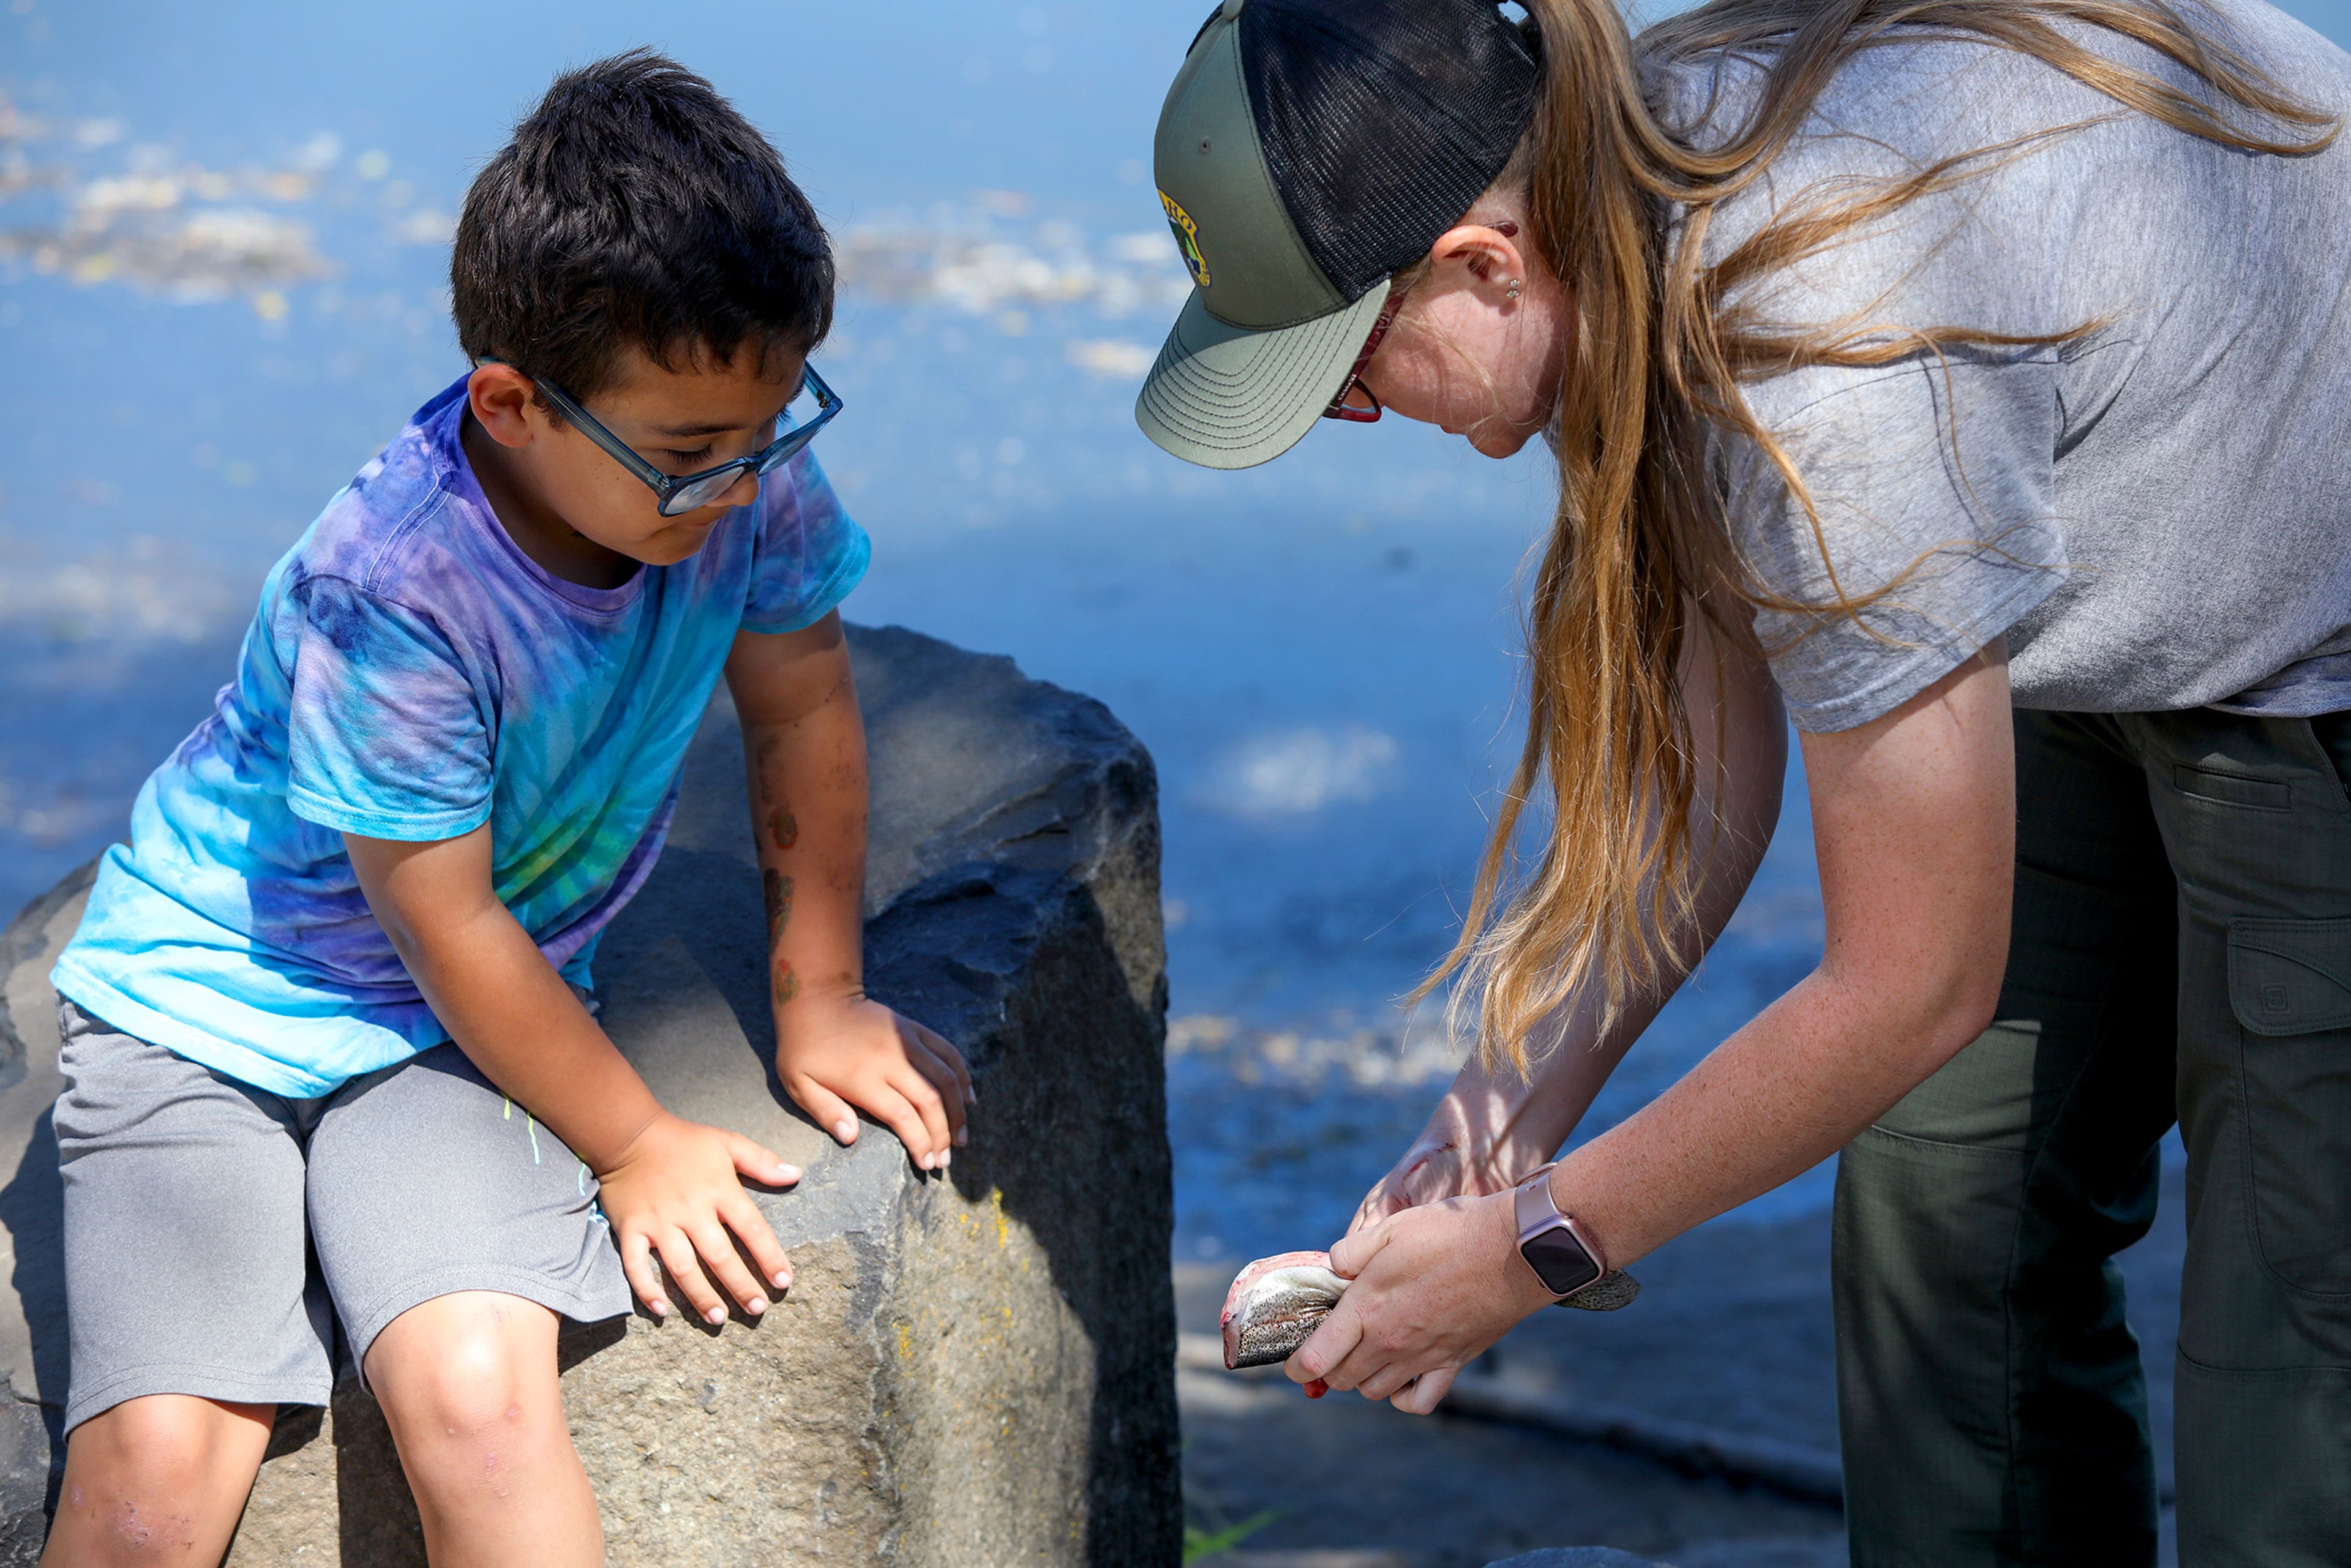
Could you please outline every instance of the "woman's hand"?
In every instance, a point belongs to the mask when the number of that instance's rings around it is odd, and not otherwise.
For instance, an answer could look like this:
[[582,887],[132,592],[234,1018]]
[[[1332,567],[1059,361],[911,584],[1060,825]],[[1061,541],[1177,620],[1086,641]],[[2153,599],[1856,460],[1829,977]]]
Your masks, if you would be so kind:
[[1405,1210],[1455,1197],[1486,1196],[1511,1186],[1510,1177],[1498,1168],[1492,1152],[1470,1148],[1465,1132],[1440,1130],[1434,1125],[1410,1145],[1393,1168],[1370,1189],[1353,1218],[1347,1234],[1352,1237],[1384,1218]]
[[787,1257],[737,1176],[768,1186],[790,1186],[801,1174],[750,1139],[663,1112],[632,1139],[611,1167],[599,1174],[599,1204],[610,1224],[631,1286],[655,1317],[666,1316],[670,1309],[660,1278],[664,1270],[700,1318],[716,1325],[726,1320],[726,1307],[707,1276],[714,1275],[751,1317],[764,1313],[768,1304],[766,1291],[743,1263],[737,1243],[778,1291],[789,1288],[791,1277]]
[[952,1148],[967,1142],[966,1112],[977,1101],[967,1067],[956,1047],[931,1030],[861,995],[836,998],[806,994],[778,1009],[779,1030],[777,1064],[779,1078],[791,1097],[842,1145],[857,1138],[856,1111],[862,1111],[897,1134],[918,1168],[937,1170],[951,1165]]
[[1453,1197],[1395,1213],[1343,1239],[1331,1252],[1332,1270],[1354,1281],[1322,1324],[1285,1364],[1292,1381],[1360,1392],[1412,1414],[1428,1414],[1443,1397],[1457,1373],[1524,1318],[1554,1301],[1519,1254],[1513,1194],[1505,1191],[1486,1196]]

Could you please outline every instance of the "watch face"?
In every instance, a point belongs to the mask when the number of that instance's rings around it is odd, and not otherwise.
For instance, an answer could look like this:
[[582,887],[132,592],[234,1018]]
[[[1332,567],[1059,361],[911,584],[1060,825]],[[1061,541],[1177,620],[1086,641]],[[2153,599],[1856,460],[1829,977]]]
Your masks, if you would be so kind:
[[1555,1295],[1564,1296],[1595,1281],[1603,1270],[1570,1232],[1562,1227],[1553,1227],[1521,1243],[1520,1250],[1541,1281]]

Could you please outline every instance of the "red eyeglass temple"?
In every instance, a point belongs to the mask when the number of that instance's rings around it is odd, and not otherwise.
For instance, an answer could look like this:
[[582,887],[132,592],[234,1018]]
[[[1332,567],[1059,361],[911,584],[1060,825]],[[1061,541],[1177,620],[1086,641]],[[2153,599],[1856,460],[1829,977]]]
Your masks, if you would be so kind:
[[[1377,423],[1384,411],[1374,394],[1359,380],[1393,323],[1404,298],[1404,290],[1392,292],[1351,369],[1349,375],[1322,413],[1322,417],[1353,423]],[[1515,223],[1505,220],[1488,226],[1504,237],[1515,237],[1520,230]],[[1366,408],[1353,406],[1348,401],[1351,395],[1360,391],[1370,405]]]

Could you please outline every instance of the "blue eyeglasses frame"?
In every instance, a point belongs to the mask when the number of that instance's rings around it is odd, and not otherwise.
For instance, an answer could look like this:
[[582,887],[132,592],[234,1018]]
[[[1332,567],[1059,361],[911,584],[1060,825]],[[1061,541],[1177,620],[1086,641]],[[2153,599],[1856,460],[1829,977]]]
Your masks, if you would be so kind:
[[818,399],[819,413],[804,424],[791,424],[759,451],[687,476],[671,476],[658,469],[602,424],[580,404],[549,381],[533,377],[535,386],[559,413],[657,495],[659,516],[676,517],[705,506],[732,487],[743,472],[763,476],[805,450],[820,429],[840,413],[844,403],[812,366],[803,368],[804,388]]

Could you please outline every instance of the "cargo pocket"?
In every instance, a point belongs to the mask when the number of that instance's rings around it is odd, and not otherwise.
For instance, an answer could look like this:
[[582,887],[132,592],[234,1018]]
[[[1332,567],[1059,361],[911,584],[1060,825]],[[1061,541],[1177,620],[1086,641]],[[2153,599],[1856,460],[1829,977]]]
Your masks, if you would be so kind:
[[2230,926],[2228,970],[2231,1009],[2246,1033],[2242,1059],[2254,1216],[2260,1249],[2269,1269],[2289,1287],[2314,1293],[2351,1294],[2351,920],[2239,920]]

